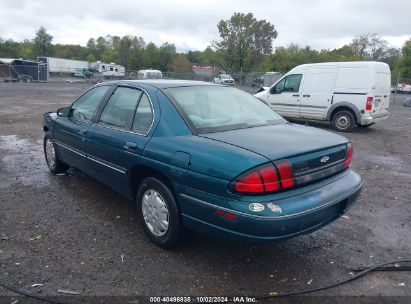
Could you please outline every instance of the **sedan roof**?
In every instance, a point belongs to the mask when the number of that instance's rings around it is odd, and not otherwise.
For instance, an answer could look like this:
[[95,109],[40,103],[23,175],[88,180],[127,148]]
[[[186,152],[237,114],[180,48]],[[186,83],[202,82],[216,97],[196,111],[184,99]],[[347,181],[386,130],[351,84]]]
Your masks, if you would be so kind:
[[200,81],[184,80],[180,80],[158,79],[150,79],[148,80],[122,80],[110,82],[110,83],[121,84],[133,85],[144,84],[152,86],[159,89],[164,89],[174,87],[196,86],[203,85],[217,85],[209,82]]

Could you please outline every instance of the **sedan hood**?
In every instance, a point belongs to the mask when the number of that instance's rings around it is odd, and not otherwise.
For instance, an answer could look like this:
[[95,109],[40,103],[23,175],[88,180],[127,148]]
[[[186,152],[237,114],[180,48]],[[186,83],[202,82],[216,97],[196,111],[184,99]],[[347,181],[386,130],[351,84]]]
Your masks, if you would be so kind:
[[257,153],[271,160],[275,160],[303,154],[336,146],[347,143],[347,139],[339,135],[319,129],[302,125],[287,123],[281,124],[241,129],[213,133],[201,134],[200,136],[215,140],[243,148],[250,151]]

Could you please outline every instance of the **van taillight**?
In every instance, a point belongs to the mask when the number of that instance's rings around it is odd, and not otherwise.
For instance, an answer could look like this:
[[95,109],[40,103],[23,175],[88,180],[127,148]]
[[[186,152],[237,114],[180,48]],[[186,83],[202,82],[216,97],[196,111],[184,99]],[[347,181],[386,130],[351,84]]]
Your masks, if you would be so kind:
[[367,97],[366,104],[366,108],[364,108],[368,111],[372,110],[373,101],[373,97]]
[[343,168],[348,168],[350,165],[352,161],[353,153],[353,147],[351,143],[349,143],[347,147],[347,150],[345,159],[343,164]]
[[230,187],[234,192],[252,194],[261,194],[273,192],[292,187],[295,183],[291,164],[285,160],[275,162],[276,167],[272,164],[263,165],[252,169],[242,174],[237,178],[231,182]]

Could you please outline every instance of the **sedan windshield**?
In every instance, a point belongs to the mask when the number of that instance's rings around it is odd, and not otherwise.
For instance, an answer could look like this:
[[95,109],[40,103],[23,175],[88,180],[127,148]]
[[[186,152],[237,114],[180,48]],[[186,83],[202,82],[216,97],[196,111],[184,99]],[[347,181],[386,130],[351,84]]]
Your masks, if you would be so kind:
[[266,105],[251,95],[240,90],[233,88],[214,86],[192,86],[188,87],[167,88],[167,92],[173,97],[176,106],[192,129],[197,133],[203,133],[214,132],[261,126],[283,123],[286,121]]

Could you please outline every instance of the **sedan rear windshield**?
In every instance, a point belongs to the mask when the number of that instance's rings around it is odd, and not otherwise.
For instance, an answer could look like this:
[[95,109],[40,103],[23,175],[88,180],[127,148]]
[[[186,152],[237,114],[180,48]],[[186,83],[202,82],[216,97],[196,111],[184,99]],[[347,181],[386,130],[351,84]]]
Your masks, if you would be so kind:
[[171,95],[176,106],[184,118],[190,126],[197,133],[206,133],[269,125],[284,123],[284,119],[265,104],[249,94],[234,88],[215,86],[191,86],[189,87],[180,87],[167,89],[167,93]]

